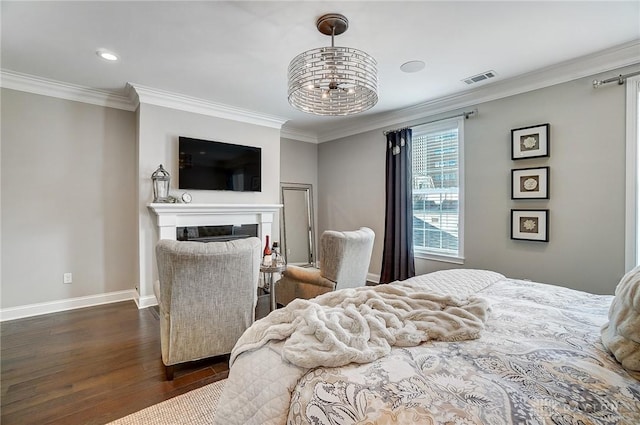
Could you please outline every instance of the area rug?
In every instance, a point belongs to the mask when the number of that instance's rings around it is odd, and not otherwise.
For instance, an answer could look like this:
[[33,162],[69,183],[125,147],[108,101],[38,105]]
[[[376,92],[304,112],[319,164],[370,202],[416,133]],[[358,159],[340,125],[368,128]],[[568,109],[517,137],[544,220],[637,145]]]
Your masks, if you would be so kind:
[[107,424],[108,425],[199,425],[211,424],[216,410],[218,401],[221,395],[226,379],[224,379],[175,397],[144,409]]

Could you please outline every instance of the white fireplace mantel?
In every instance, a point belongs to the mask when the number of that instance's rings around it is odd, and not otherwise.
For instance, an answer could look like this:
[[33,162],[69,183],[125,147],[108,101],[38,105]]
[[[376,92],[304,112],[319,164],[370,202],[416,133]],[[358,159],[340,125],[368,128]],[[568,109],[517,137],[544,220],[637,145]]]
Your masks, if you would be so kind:
[[159,238],[177,240],[177,227],[196,226],[258,224],[258,233],[264,245],[267,235],[271,235],[274,216],[282,208],[282,204],[196,204],[174,203],[150,203],[147,207],[157,215],[157,225],[159,229]]

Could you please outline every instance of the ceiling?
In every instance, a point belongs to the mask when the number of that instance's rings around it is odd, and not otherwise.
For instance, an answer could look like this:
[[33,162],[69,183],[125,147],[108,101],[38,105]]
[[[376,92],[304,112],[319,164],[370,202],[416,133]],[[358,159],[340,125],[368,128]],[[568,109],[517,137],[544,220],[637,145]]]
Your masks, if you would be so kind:
[[[284,128],[313,137],[328,128],[344,126],[356,121],[446,98],[482,86],[490,86],[584,56],[640,40],[640,1],[500,1],[496,2],[476,1],[340,1],[199,1],[107,1],[39,2],[2,0],[1,5],[1,66],[3,70],[125,95],[127,82],[280,118],[285,121]],[[331,44],[329,38],[315,29],[316,18],[327,13],[343,13],[349,20],[349,30],[336,38],[336,45],[358,48],[370,54],[378,61],[379,103],[367,112],[349,117],[320,117],[298,111],[287,103],[287,67],[292,58],[303,51]],[[495,71],[496,78],[469,86],[461,80],[490,70]],[[421,72],[405,73],[399,69],[402,64],[414,60],[424,61],[427,65]],[[119,54],[120,60],[115,63],[106,62],[94,54],[100,47]]]

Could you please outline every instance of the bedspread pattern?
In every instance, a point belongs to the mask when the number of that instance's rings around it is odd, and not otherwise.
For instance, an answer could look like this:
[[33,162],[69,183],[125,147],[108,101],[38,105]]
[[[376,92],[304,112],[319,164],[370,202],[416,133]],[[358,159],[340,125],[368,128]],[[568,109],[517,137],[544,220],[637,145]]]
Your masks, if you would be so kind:
[[603,347],[599,338],[599,330],[606,317],[611,297],[587,294],[549,285],[505,279],[478,293],[490,300],[492,315],[481,338],[476,340],[450,343],[433,342],[410,348],[394,348],[390,355],[365,365],[350,365],[340,368],[318,368],[306,374],[293,391],[287,424],[294,424],[440,424],[636,424],[640,422],[640,376],[629,375]]
[[325,294],[311,301],[299,299],[253,324],[242,336],[234,348],[230,358],[230,374],[215,417],[215,424],[225,425],[254,423],[263,425],[284,423],[288,410],[290,394],[298,380],[310,369],[321,365],[334,367],[355,363],[368,363],[389,353],[392,346],[415,346],[426,340],[459,341],[478,337],[488,316],[488,306],[482,298],[475,296],[460,298],[451,295],[435,294],[417,287],[399,282],[393,285],[381,285],[374,287],[351,288]]

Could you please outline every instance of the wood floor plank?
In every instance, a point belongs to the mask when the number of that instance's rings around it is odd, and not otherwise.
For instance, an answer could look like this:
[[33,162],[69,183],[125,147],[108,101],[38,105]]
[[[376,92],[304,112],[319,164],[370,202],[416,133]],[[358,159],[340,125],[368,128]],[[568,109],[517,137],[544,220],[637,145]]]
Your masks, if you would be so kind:
[[178,366],[174,381],[166,381],[160,354],[160,338],[158,314],[150,308],[139,310],[133,301],[129,301],[4,322],[0,326],[0,421],[3,425],[104,424],[157,403],[227,377],[228,373],[228,356],[209,359]]

